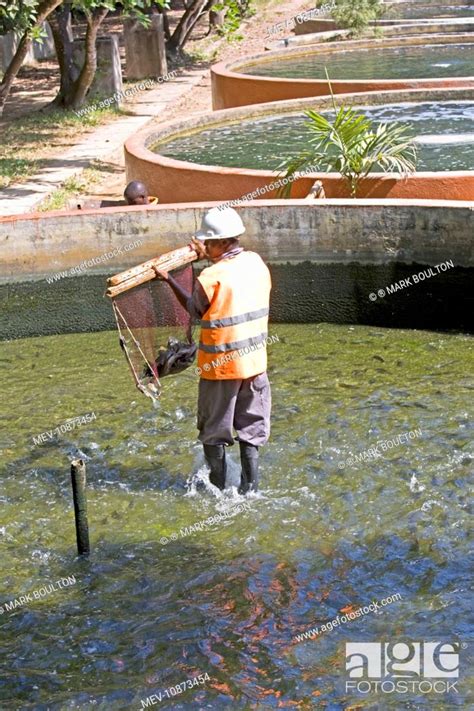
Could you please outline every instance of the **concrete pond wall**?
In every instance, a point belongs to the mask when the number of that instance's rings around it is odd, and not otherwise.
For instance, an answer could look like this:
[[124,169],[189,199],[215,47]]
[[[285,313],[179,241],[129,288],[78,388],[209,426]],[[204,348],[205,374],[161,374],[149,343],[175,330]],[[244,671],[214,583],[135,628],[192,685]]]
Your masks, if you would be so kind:
[[[383,38],[443,33],[445,35],[451,33],[463,33],[474,32],[474,19],[453,18],[440,21],[421,20],[407,21],[398,21],[391,24],[383,24]],[[351,34],[348,30],[328,30],[324,29],[302,34],[297,34],[268,42],[264,48],[269,51],[273,51],[306,46],[330,41],[343,40]]]
[[[416,201],[330,200],[316,204],[300,200],[269,200],[238,207],[247,230],[241,241],[246,248],[258,251],[270,266],[273,282],[271,318],[274,322],[329,322],[417,328],[472,330],[473,305],[467,301],[474,268],[474,207],[472,203]],[[9,340],[20,337],[114,329],[114,321],[109,300],[104,296],[106,277],[172,249],[185,245],[198,227],[204,211],[217,203],[196,204],[41,213],[0,219],[0,338]],[[425,271],[416,284],[413,276]]]
[[[449,9],[454,7],[461,8],[474,5],[472,0],[447,0],[436,2],[430,2],[426,0],[420,2],[410,1],[385,2],[386,8],[386,16],[372,24],[385,30],[388,26],[402,23],[406,26],[410,23],[416,24],[425,22],[433,24],[432,32],[441,32],[445,31],[446,20],[462,20],[471,18],[471,10],[466,10],[465,18],[460,15],[449,17]],[[322,32],[336,29],[339,27],[328,12],[307,19],[303,17],[295,17],[294,26],[294,34],[299,35]],[[405,16],[407,12],[414,8],[419,10],[419,18],[410,18]],[[426,11],[426,18],[423,20],[423,11]],[[432,11],[436,8],[436,14]],[[443,13],[448,16],[442,17]],[[421,25],[420,29],[424,31]]]
[[[474,28],[473,20],[466,12],[466,17],[426,18],[404,18],[380,20],[374,24],[382,33],[385,38],[394,35],[402,36],[416,34],[444,34],[452,32],[465,33],[472,32]],[[315,35],[340,29],[336,22],[329,18],[320,18],[316,20],[309,20],[295,26],[294,33],[299,38],[311,35]],[[312,41],[317,42],[317,37]]]
[[[350,49],[359,49],[437,44],[474,43],[474,35],[470,33],[440,34],[406,37],[356,40],[315,44],[283,50],[271,51],[249,57],[245,61],[231,62],[226,61],[218,63],[211,68],[212,97],[214,110],[248,105],[329,94],[328,82],[324,79],[303,79],[267,77],[245,74],[245,68],[252,64],[262,64],[279,59],[289,59],[310,54],[343,51]],[[403,89],[474,87],[474,76],[454,78],[387,79],[331,80],[332,91],[336,94],[347,94],[355,92],[378,92]],[[328,70],[330,76],[330,64]]]
[[[457,17],[437,19],[432,18],[418,19],[401,18],[388,20],[381,20],[374,24],[385,38],[393,35],[402,36],[417,34],[444,34],[452,32],[465,33],[473,31],[473,22],[469,15],[465,17]],[[309,20],[295,26],[294,33],[296,37],[301,38],[315,35],[313,42],[318,42],[317,35],[324,33],[336,31],[340,29],[336,22],[329,18],[321,18],[316,20]]]
[[[273,171],[203,165],[174,159],[152,151],[149,146],[203,130],[279,114],[296,114],[309,109],[318,110],[331,109],[331,97],[315,97],[284,102],[264,104],[213,112],[184,120],[171,122],[154,128],[144,128],[125,142],[125,160],[127,181],[138,179],[144,181],[152,194],[158,196],[160,202],[178,202],[237,199],[259,188],[270,185],[275,181],[277,173]],[[359,197],[378,198],[470,200],[474,198],[474,171],[440,171],[436,172],[418,172],[405,178],[397,174],[373,174],[361,182]],[[404,102],[473,100],[474,96],[474,89],[392,91],[349,94],[342,99],[345,105],[375,105]],[[343,198],[348,196],[348,182],[335,173],[313,173],[292,182],[291,197],[298,198],[306,196],[316,178],[322,180],[327,198]],[[266,193],[266,197],[277,197],[277,188]]]

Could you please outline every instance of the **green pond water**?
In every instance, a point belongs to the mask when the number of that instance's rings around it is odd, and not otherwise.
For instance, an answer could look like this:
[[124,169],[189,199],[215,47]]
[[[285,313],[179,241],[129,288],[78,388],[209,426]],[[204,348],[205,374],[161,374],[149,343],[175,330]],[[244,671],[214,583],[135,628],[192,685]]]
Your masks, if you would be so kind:
[[[280,340],[269,347],[269,375],[273,389],[272,437],[262,454],[262,491],[228,518],[184,537],[179,531],[242,501],[236,494],[216,495],[208,488],[195,426],[196,377],[192,370],[166,380],[158,409],[134,388],[114,332],[53,336],[5,342],[0,345],[2,400],[5,412],[1,436],[0,607],[1,645],[0,708],[51,711],[67,709],[140,709],[142,701],[198,674],[208,674],[210,680],[156,706],[168,709],[234,709],[321,708],[341,711],[362,698],[365,709],[431,709],[473,708],[467,677],[473,649],[462,649],[457,694],[355,695],[345,693],[345,643],[396,640],[467,642],[469,637],[469,476],[472,472],[472,339],[465,335],[351,326],[273,324],[269,332]],[[76,559],[68,460],[78,455],[87,462],[92,554],[88,560]],[[356,608],[398,593],[400,600],[314,639],[297,643],[294,636],[334,618],[350,605]],[[6,603],[72,575],[77,583],[7,611]],[[379,440],[389,440],[409,431],[422,431],[416,438],[384,450],[377,459],[352,461]],[[34,439],[74,417],[94,412],[94,420],[35,445]],[[236,479],[238,453],[231,451],[230,475]]]
[[375,48],[339,51],[335,53],[321,53],[309,54],[298,57],[285,59],[281,58],[256,64],[239,65],[238,72],[259,76],[295,78],[300,79],[324,79],[326,67],[331,80],[371,79],[387,79],[457,77],[470,76],[474,74],[474,53],[472,44],[426,45],[420,46]]
[[[309,132],[306,127],[306,118],[302,115],[276,115],[258,120],[249,120],[206,130],[165,143],[156,144],[152,149],[163,155],[177,159],[202,164],[257,169],[278,169],[282,161],[293,157],[308,147]],[[399,122],[409,127],[417,141],[419,149],[417,171],[468,170],[474,169],[474,102],[412,103],[360,107],[361,111],[377,122]],[[322,112],[332,118],[333,112]]]
[[398,10],[395,6],[390,9],[382,19],[400,19],[430,18],[473,17],[474,5],[469,5],[451,6],[447,4],[445,5],[414,5],[412,7],[404,5],[403,10]]

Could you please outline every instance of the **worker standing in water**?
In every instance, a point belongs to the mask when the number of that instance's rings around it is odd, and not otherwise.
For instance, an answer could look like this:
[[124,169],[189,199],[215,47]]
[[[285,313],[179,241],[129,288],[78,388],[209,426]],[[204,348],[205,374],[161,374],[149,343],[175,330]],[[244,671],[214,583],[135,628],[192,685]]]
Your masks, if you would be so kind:
[[226,447],[234,444],[234,429],[239,443],[242,472],[239,493],[258,490],[258,463],[259,447],[267,442],[270,432],[271,390],[266,370],[267,362],[266,344],[271,283],[269,270],[259,255],[240,246],[239,237],[246,231],[238,212],[231,208],[212,208],[203,217],[201,227],[191,244],[200,258],[208,258],[213,264],[204,269],[197,279],[192,295],[187,294],[168,273],[155,269],[157,276],[167,281],[180,302],[194,318],[200,319],[201,329],[198,351],[198,371],[200,375],[197,424],[207,463],[210,469],[210,482],[223,490],[226,482]]

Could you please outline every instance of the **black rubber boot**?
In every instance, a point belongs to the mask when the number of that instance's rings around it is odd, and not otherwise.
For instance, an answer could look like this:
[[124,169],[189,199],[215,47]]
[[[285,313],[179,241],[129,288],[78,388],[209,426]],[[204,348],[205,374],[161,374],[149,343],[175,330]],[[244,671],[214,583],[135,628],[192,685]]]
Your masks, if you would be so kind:
[[225,445],[212,445],[204,444],[203,447],[206,461],[210,469],[210,482],[221,490],[225,490],[226,478],[226,468]]
[[243,495],[249,491],[258,491],[258,447],[245,442],[239,441],[241,464],[242,468],[241,477],[241,482],[238,492]]

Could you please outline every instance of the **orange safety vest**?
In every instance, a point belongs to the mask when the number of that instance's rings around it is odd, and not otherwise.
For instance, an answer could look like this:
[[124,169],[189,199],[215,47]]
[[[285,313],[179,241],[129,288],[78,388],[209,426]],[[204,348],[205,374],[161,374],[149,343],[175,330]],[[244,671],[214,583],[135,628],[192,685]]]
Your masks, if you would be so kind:
[[269,270],[259,255],[250,251],[244,251],[233,257],[224,259],[203,270],[198,278],[210,303],[208,310],[202,315],[200,340],[198,352],[198,366],[201,370],[201,377],[208,380],[235,379],[245,379],[264,372],[267,366],[266,342],[268,327],[269,299],[271,282]]

